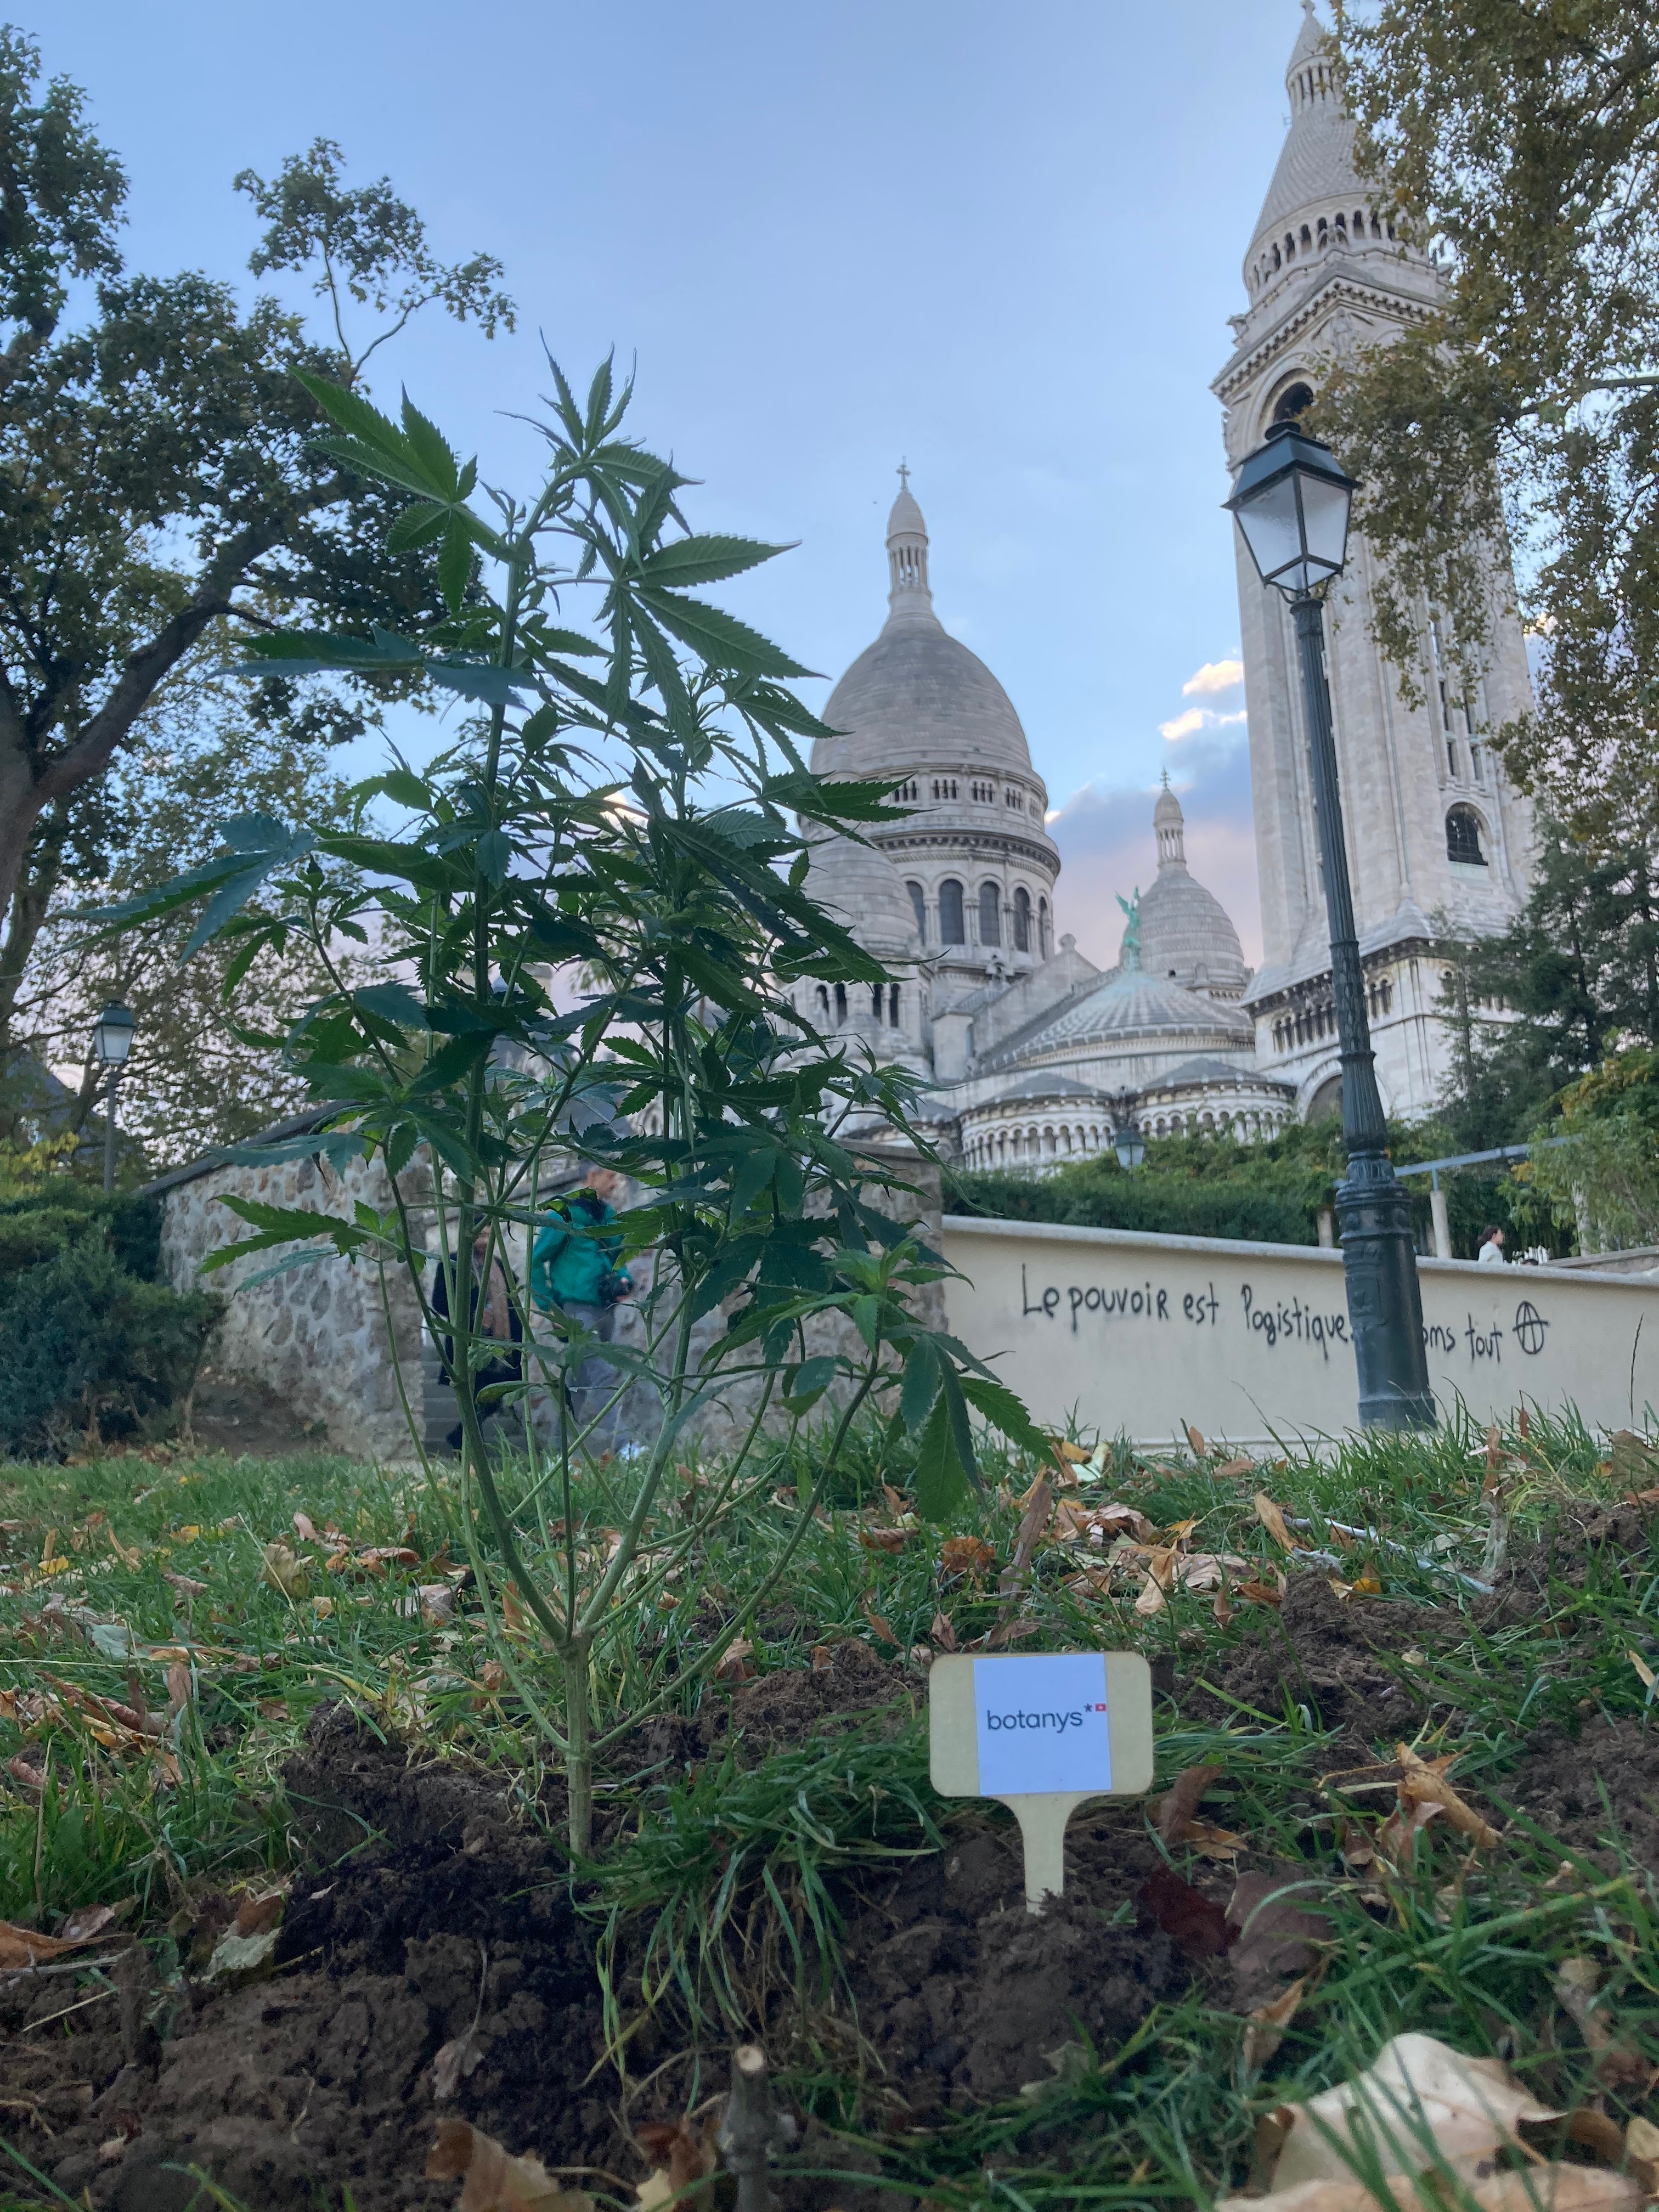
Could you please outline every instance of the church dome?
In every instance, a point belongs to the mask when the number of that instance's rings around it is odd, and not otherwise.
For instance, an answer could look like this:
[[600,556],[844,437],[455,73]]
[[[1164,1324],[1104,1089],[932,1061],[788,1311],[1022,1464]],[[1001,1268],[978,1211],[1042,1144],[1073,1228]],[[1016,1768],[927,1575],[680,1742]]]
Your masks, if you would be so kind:
[[820,775],[874,779],[898,767],[1033,775],[1029,748],[1019,718],[1000,683],[975,655],[946,632],[933,611],[927,574],[928,539],[921,511],[906,483],[889,517],[890,616],[878,637],[854,662],[832,690],[821,717],[836,734],[814,742],[811,765]]
[[1139,965],[1148,975],[1178,985],[1183,990],[1233,1000],[1240,996],[1250,975],[1234,925],[1218,899],[1190,875],[1184,857],[1184,817],[1178,799],[1165,782],[1154,811],[1158,863],[1158,877],[1139,900]]
[[1244,1012],[1200,996],[1146,970],[1127,967],[1115,971],[1098,987],[1071,1002],[1043,1029],[1020,1040],[1021,1056],[1034,1056],[1066,1045],[1120,1039],[1210,1036],[1220,1042],[1236,1038],[1242,1048],[1254,1043],[1255,1023]]
[[920,950],[916,922],[908,892],[893,864],[883,852],[840,834],[814,835],[805,888],[809,896],[848,931],[862,948],[880,957],[915,957]]

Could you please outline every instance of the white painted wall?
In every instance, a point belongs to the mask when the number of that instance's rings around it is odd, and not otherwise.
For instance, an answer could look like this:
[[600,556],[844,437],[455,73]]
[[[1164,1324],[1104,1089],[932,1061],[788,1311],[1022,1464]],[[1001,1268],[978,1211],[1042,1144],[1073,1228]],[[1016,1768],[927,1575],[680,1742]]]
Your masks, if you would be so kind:
[[[1341,1434],[1356,1425],[1358,1394],[1340,1253],[1307,1248],[945,1217],[943,1255],[967,1279],[945,1283],[951,1328],[1023,1397],[1038,1420],[1060,1427],[1074,1413],[1080,1430],[1167,1444],[1189,1420],[1208,1437],[1237,1443]],[[1419,1263],[1431,1386],[1444,1408],[1462,1399],[1481,1425],[1525,1403],[1547,1410],[1574,1404],[1589,1423],[1621,1426],[1659,1403],[1659,1282],[1428,1260]]]

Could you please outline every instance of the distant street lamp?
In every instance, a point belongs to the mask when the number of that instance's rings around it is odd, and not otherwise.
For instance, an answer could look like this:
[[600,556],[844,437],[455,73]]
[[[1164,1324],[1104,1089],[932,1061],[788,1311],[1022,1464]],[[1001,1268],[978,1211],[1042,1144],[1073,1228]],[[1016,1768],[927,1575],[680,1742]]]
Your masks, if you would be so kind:
[[117,1115],[117,1093],[122,1069],[129,1056],[135,1024],[131,1012],[120,1002],[113,1002],[104,1009],[94,1030],[94,1054],[99,1063],[109,1071],[106,1109],[103,1184],[106,1194],[113,1190],[116,1158]]
[[1244,460],[1229,502],[1258,572],[1291,602],[1297,641],[1329,933],[1341,1071],[1342,1120],[1348,1170],[1335,1192],[1358,1378],[1360,1420],[1364,1427],[1401,1428],[1433,1425],[1409,1200],[1387,1156],[1385,1122],[1376,1082],[1356,932],[1326,670],[1322,608],[1325,593],[1344,568],[1354,482],[1340,469],[1329,447],[1289,422],[1271,426],[1265,443]]
[[1144,1137],[1133,1110],[1133,1092],[1127,1088],[1113,1095],[1115,1115],[1114,1149],[1120,1164],[1127,1170],[1137,1170],[1144,1160],[1146,1151]]

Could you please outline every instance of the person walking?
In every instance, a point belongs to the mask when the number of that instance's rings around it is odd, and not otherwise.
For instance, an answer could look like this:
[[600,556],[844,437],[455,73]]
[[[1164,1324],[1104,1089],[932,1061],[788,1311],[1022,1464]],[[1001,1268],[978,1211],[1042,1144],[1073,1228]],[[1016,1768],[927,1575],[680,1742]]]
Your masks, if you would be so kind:
[[1507,1264],[1504,1250],[1505,1236],[1502,1227],[1492,1225],[1483,1230],[1477,1253],[1477,1264],[1503,1266]]
[[[584,1185],[551,1204],[551,1218],[537,1235],[532,1252],[531,1295],[538,1311],[558,1311],[571,1325],[610,1343],[615,1331],[617,1306],[633,1290],[631,1277],[617,1262],[622,1235],[609,1226],[617,1221],[614,1201],[621,1192],[622,1178],[613,1170],[597,1166],[589,1170]],[[590,1353],[566,1375],[566,1400],[579,1429],[593,1431],[589,1441],[613,1449],[617,1408],[608,1405],[620,1384],[616,1369],[599,1354]]]
[[[491,1232],[487,1224],[474,1240],[470,1273],[469,1320],[475,1334],[472,1347],[472,1377],[475,1391],[482,1392],[489,1386],[522,1379],[522,1354],[509,1348],[522,1344],[523,1329],[520,1314],[512,1298],[501,1259],[489,1260]],[[447,1322],[451,1317],[447,1269],[439,1262],[430,1298],[434,1316]],[[454,1350],[453,1336],[446,1334],[437,1340],[446,1378],[453,1381]],[[500,1400],[479,1403],[481,1426],[501,1409]],[[464,1431],[459,1420],[446,1438],[449,1449],[460,1450]]]

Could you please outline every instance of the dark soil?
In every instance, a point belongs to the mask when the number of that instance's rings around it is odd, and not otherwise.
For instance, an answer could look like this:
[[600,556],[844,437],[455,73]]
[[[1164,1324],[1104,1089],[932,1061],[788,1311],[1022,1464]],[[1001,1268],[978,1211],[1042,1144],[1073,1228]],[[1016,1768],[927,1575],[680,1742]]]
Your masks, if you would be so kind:
[[[181,2212],[196,2185],[172,2165],[198,2165],[254,2212],[295,2212],[349,2191],[359,2212],[452,2207],[457,2185],[421,2178],[437,2118],[450,2112],[553,2166],[601,2168],[621,2194],[647,2171],[623,2122],[671,2117],[692,2072],[676,2066],[627,2115],[602,2051],[595,1923],[575,1909],[557,1844],[509,1809],[497,1781],[456,1766],[415,1765],[339,1706],[320,1712],[286,1778],[301,1853],[269,1978],[237,1990],[190,1984],[168,2019],[145,1984],[32,2032],[78,1993],[71,1977],[17,1982],[0,1993],[6,2094],[31,2106],[40,2124],[7,2123],[15,2142],[64,2194],[106,2212]],[[1155,1856],[1139,1808],[1081,1817],[1074,1826],[1067,1896],[1039,1918],[1025,1912],[1012,1823],[975,1827],[886,1882],[842,1883],[849,1988],[805,2027],[791,2010],[757,2025],[781,2062],[801,2054],[800,2036],[834,2045],[841,2070],[866,2075],[872,2124],[915,2124],[931,2111],[1005,2097],[1053,2074],[1044,2055],[1085,2036],[1106,2056],[1160,1999],[1183,1987],[1189,1969],[1133,1901]],[[816,1672],[772,1675],[740,1686],[681,1749],[698,1756],[738,1731],[740,1754],[817,1735],[900,1695],[895,1718],[908,1717],[908,1677],[860,1644],[834,1646]],[[907,2212],[902,2197],[799,2174],[781,2189],[785,2212]],[[436,2100],[432,2065],[442,2046],[470,2034],[478,2057],[447,2105]],[[850,2150],[812,2124],[796,2165],[874,2170],[874,2153]],[[699,2093],[720,2083],[726,2054],[702,2054]],[[222,1923],[226,1901],[196,1898],[198,1920]],[[675,2053],[674,2029],[665,2021],[653,2063]]]
[[1304,1574],[1290,1578],[1280,1608],[1253,1608],[1248,1638],[1207,1675],[1219,1696],[1198,1683],[1176,1681],[1182,1711],[1189,1717],[1237,1722],[1252,1712],[1275,1722],[1284,1717],[1286,1701],[1305,1706],[1315,1726],[1337,1731],[1358,1759],[1391,1755],[1398,1740],[1415,1734],[1429,1708],[1400,1664],[1399,1654],[1416,1644],[1425,1650],[1468,1632],[1461,1617],[1430,1607],[1376,1601],[1340,1600],[1324,1575]]
[[1170,1940],[1132,1909],[1135,1895],[1158,1860],[1139,1807],[1079,1814],[1068,1836],[1066,1893],[1036,1917],[1025,1910],[1019,1844],[1012,1824],[969,1834],[943,1854],[915,1863],[849,1915],[845,1955],[861,2028],[884,2069],[885,2084],[916,2118],[945,2102],[959,2110],[1014,2095],[1025,2084],[1055,2078],[1048,2055],[1085,2038],[1102,2056],[1121,2045],[1157,2002],[1179,1995],[1189,1974]]
[[1540,1729],[1528,1737],[1520,1765],[1493,1782],[1492,1788],[1566,1847],[1587,1854],[1609,1875],[1616,1869],[1615,1842],[1654,1874],[1659,1874],[1659,1735],[1636,1718],[1590,1721],[1577,1735],[1554,1724]]

